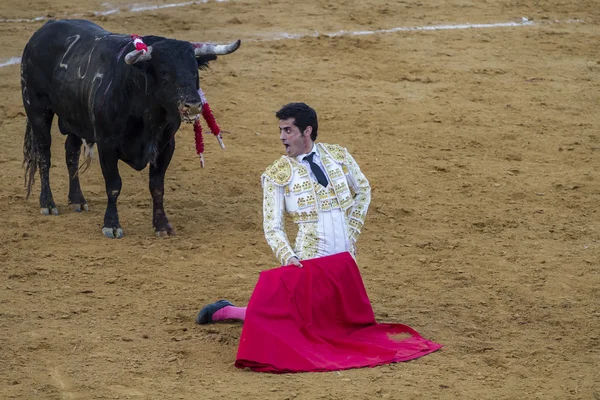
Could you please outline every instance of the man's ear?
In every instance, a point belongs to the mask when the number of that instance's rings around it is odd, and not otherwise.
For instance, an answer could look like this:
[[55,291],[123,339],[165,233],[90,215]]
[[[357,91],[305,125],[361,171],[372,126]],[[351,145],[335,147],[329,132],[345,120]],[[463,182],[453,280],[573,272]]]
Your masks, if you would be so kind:
[[307,126],[303,132],[303,135],[306,136],[310,137],[310,136],[312,132],[312,126]]

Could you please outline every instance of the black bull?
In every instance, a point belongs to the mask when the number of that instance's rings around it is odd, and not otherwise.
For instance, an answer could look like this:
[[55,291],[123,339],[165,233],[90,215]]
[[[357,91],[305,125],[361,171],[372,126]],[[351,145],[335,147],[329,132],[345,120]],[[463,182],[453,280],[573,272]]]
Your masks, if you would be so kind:
[[137,50],[130,36],[111,33],[89,21],[79,20],[48,21],[34,34],[24,49],[21,66],[21,80],[24,105],[27,117],[24,145],[24,160],[27,196],[31,193],[35,172],[39,169],[41,183],[40,204],[42,214],[58,214],[49,183],[51,128],[54,115],[58,116],[59,131],[66,136],[65,149],[69,180],[68,200],[75,211],[88,210],[79,182],[79,160],[82,144],[87,155],[85,168],[95,143],[104,179],[108,200],[102,232],[106,237],[119,238],[123,236],[117,212],[117,200],[123,186],[118,169],[119,159],[139,171],[150,164],[149,187],[153,202],[153,226],[157,235],[171,235],[175,233],[169,223],[163,207],[164,177],[175,148],[175,135],[183,119],[189,121],[201,111],[202,105],[199,93],[199,69],[204,68],[219,55],[232,53],[239,47],[240,41],[227,45],[193,43],[154,36],[142,37],[149,50]]

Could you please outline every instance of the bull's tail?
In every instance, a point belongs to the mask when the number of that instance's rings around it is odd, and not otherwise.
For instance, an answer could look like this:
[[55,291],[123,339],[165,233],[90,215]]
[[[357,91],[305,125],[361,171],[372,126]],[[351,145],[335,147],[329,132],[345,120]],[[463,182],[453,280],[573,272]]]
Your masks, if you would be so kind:
[[26,124],[26,128],[24,140],[24,145],[23,149],[24,157],[23,165],[25,170],[24,179],[25,177],[26,199],[28,199],[31,193],[35,178],[38,166],[39,156],[38,149],[36,145],[32,127],[30,122],[27,118]]

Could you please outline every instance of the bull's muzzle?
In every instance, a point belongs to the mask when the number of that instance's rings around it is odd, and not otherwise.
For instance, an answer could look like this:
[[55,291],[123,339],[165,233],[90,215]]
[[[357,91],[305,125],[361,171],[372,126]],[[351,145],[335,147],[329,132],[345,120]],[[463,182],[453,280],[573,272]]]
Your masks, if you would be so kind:
[[202,104],[201,102],[193,103],[184,102],[183,105],[183,109],[187,110],[190,114],[197,114],[201,113],[202,109]]
[[183,120],[187,122],[193,122],[196,116],[202,112],[202,102],[182,102],[179,107],[179,111]]

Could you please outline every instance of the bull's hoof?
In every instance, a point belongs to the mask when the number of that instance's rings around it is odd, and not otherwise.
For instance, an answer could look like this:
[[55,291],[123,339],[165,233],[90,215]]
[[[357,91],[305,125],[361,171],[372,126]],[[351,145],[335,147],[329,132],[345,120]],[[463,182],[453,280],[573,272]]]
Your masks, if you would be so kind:
[[173,228],[168,224],[167,225],[167,226],[162,229],[158,230],[155,231],[156,236],[159,237],[164,237],[175,236],[175,232]]
[[77,212],[86,211],[86,212],[89,211],[89,208],[87,203],[82,203],[84,204],[71,204],[70,206],[72,210],[73,211]]
[[119,239],[123,237],[124,235],[122,228],[104,227],[102,228],[102,232],[106,238]]
[[42,207],[39,212],[43,215],[49,215],[51,214],[57,216],[59,215],[58,209],[55,207],[50,207],[46,208]]

